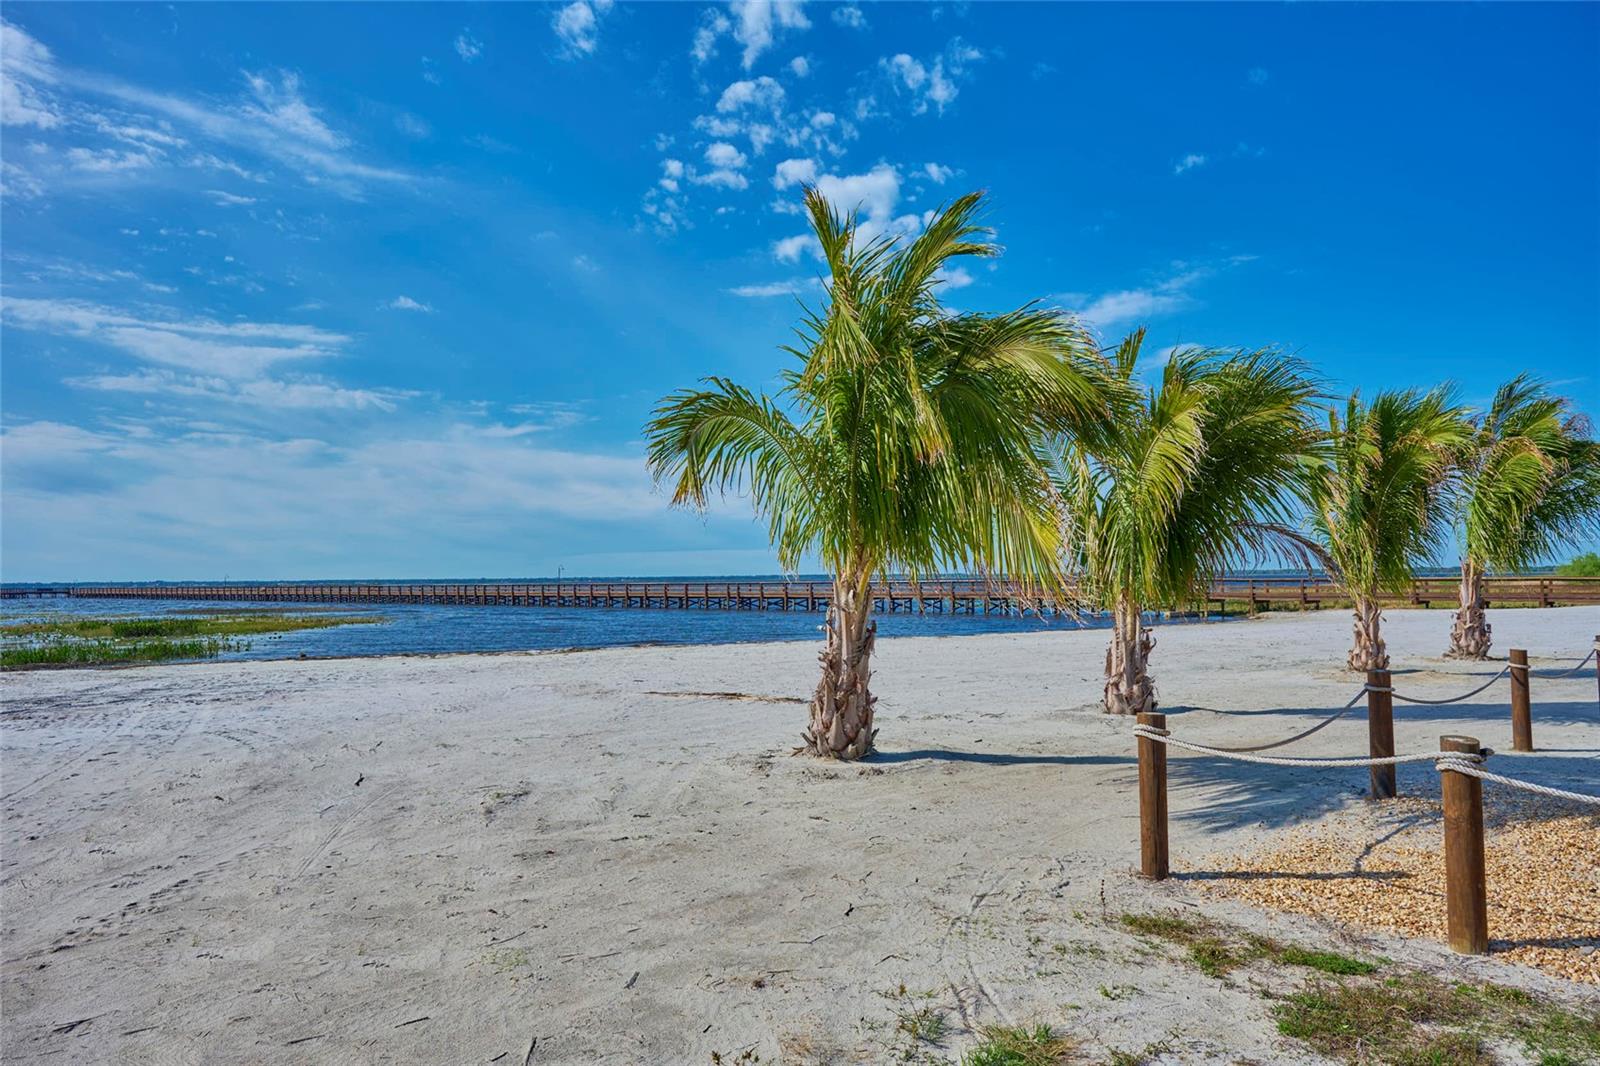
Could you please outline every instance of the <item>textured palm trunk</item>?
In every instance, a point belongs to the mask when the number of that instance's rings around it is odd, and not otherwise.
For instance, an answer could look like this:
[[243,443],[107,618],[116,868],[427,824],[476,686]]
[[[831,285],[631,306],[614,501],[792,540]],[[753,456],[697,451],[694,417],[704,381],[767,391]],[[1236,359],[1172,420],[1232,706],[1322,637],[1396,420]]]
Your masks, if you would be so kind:
[[1483,576],[1479,567],[1469,560],[1463,560],[1459,590],[1459,605],[1452,628],[1450,648],[1447,653],[1448,657],[1476,660],[1486,659],[1491,645],[1491,628],[1488,622],[1483,597]]
[[1127,715],[1154,711],[1156,707],[1155,690],[1147,668],[1154,643],[1152,630],[1143,625],[1139,606],[1133,602],[1132,597],[1125,594],[1119,597],[1113,616],[1113,633],[1106,657],[1104,697],[1104,708],[1107,713]]
[[809,726],[803,735],[807,754],[848,761],[859,759],[872,752],[876,731],[873,725],[875,699],[870,692],[870,660],[875,641],[876,622],[870,618],[872,606],[869,584],[842,576],[835,580],[833,598],[828,610],[825,647],[819,657],[823,671],[811,702]]
[[1353,636],[1353,643],[1348,658],[1348,669],[1359,671],[1389,668],[1389,660],[1385,643],[1381,635],[1381,611],[1375,599],[1358,594],[1355,598]]

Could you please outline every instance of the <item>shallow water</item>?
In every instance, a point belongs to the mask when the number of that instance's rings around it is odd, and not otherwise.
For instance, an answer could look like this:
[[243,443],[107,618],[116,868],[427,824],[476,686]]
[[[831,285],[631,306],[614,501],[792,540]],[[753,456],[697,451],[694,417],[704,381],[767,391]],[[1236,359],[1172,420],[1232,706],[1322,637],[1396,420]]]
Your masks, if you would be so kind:
[[[676,609],[480,606],[387,604],[340,607],[247,602],[205,603],[186,601],[49,598],[7,601],[3,619],[12,622],[59,616],[147,616],[238,611],[340,614],[383,617],[384,622],[245,637],[248,648],[221,653],[220,660],[544,650],[652,644],[690,644],[817,640],[824,615],[820,612]],[[1002,632],[1030,632],[1048,628],[1103,627],[1107,622],[1098,618],[1041,620],[1037,617],[999,614],[978,615],[896,612],[876,616],[881,636],[949,636]]]

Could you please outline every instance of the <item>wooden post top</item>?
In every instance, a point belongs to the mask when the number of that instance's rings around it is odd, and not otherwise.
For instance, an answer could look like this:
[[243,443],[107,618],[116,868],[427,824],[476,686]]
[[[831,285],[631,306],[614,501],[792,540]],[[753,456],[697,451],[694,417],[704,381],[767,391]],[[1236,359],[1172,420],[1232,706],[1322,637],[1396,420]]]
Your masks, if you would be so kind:
[[1458,752],[1474,754],[1481,754],[1483,750],[1478,738],[1462,735],[1451,735],[1440,736],[1440,750],[1448,752]]

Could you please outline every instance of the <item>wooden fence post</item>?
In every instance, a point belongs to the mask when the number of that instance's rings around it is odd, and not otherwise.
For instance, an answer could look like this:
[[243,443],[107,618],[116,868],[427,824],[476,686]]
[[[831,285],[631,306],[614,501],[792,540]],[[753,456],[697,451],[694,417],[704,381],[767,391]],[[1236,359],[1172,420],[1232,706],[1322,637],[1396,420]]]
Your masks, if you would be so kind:
[[[1369,757],[1383,758],[1395,755],[1392,708],[1393,704],[1391,672],[1385,668],[1367,671],[1367,698],[1369,737]],[[1371,798],[1376,799],[1388,799],[1397,796],[1396,767],[1392,764],[1370,766]]]
[[[1141,842],[1141,875],[1152,880],[1164,880],[1169,875],[1168,814],[1166,779],[1166,744],[1140,736],[1137,743],[1138,753]],[[1167,732],[1164,713],[1142,713],[1137,714],[1137,723],[1154,731]]]
[[1530,752],[1534,750],[1532,740],[1528,657],[1526,649],[1511,649],[1509,653],[1511,691],[1512,749],[1519,752]]
[[[1481,779],[1445,768],[1440,774],[1444,809],[1444,838],[1448,943],[1452,950],[1466,954],[1488,954],[1488,939]],[[1482,750],[1477,738],[1446,734],[1440,738],[1440,751],[1479,755]]]

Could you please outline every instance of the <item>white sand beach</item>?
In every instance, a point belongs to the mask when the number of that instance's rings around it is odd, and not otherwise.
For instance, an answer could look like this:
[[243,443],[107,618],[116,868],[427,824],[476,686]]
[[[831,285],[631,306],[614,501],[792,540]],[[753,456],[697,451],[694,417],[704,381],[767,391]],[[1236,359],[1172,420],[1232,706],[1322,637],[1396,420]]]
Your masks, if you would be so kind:
[[[794,758],[818,648],[802,643],[630,648],[588,652],[205,664],[7,674],[3,678],[3,1059],[89,1063],[699,1063],[759,1053],[761,1062],[884,1061],[898,988],[932,992],[952,1023],[940,1052],[955,1057],[981,1024],[1046,1022],[1079,1040],[1093,1057],[1163,1041],[1172,1062],[1322,1061],[1276,1032],[1269,1003],[1243,980],[1212,980],[1118,927],[1119,913],[1176,907],[1282,937],[1592,1001],[1596,990],[1497,959],[1454,956],[1444,946],[1255,909],[1196,887],[1212,857],[1266,845],[1292,827],[1365,803],[1366,770],[1298,771],[1172,754],[1172,881],[1138,880],[1138,820],[1131,724],[1098,710],[1106,633],[1062,627],[1039,634],[881,640],[876,665],[881,753],[857,766]],[[1203,742],[1242,744],[1294,734],[1351,697],[1361,680],[1343,669],[1350,618],[1334,611],[1160,628],[1153,670],[1174,731]],[[1534,683],[1535,754],[1495,756],[1498,771],[1567,788],[1600,791],[1600,714],[1593,672]],[[1400,687],[1427,696],[1455,695],[1501,667],[1444,661],[1448,612],[1389,611],[1385,627]],[[1505,682],[1452,707],[1396,706],[1398,750],[1431,751],[1443,732],[1510,748]],[[1600,629],[1600,609],[1494,610],[1495,654],[1526,646],[1537,664],[1578,661]],[[1359,710],[1285,753],[1364,755],[1366,724]],[[1400,767],[1402,793],[1438,796],[1438,774],[1427,764]]]

